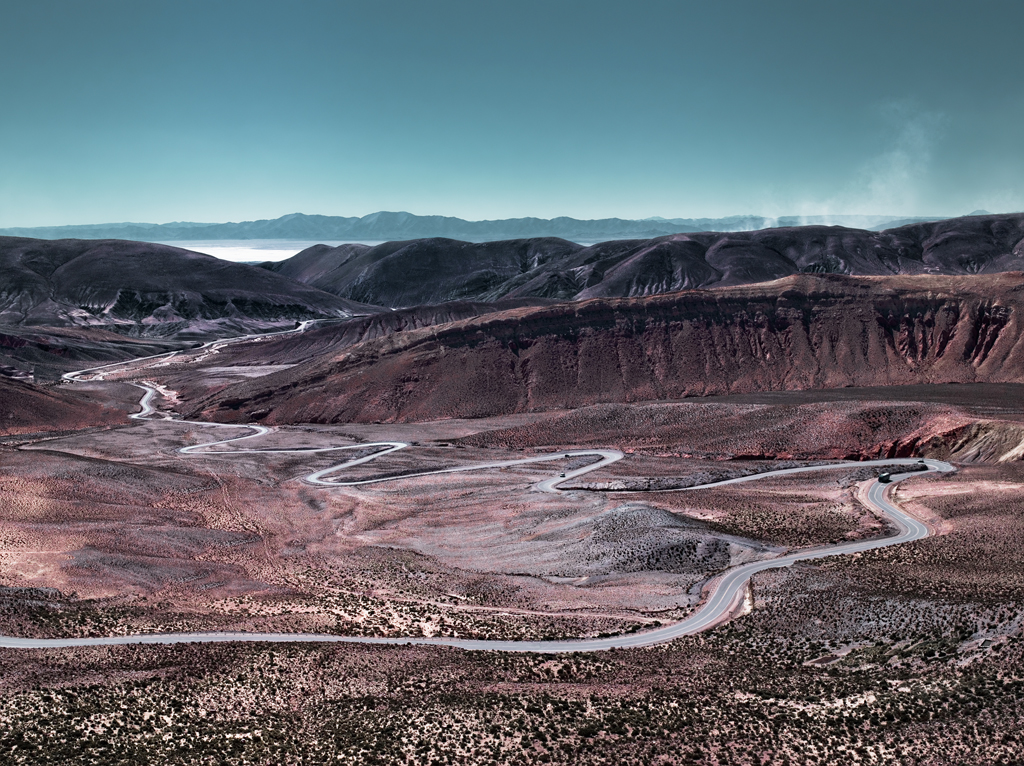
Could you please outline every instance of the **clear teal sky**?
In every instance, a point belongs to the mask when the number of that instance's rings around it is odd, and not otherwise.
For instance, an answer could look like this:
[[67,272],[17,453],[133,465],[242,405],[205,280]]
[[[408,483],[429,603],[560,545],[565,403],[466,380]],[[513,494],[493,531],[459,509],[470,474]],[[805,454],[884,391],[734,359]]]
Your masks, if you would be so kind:
[[771,2],[451,1],[297,2],[0,0],[0,227],[121,221],[248,220],[298,212],[356,216],[383,209],[478,219],[523,216],[623,217],[838,213],[957,215],[983,208],[996,212],[1024,209],[1024,2],[898,2]]

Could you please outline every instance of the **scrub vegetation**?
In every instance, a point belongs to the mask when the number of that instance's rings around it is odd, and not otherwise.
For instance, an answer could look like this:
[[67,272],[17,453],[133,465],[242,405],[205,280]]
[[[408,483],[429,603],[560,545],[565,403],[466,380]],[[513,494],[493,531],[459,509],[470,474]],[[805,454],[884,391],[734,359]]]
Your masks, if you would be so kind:
[[[561,655],[505,654],[419,647],[218,645],[0,652],[0,752],[8,763],[197,763],[222,764],[403,763],[613,764],[617,763],[772,764],[875,763],[879,764],[1014,763],[1024,751],[1024,653],[1021,549],[1012,543],[1024,532],[1024,467],[1007,464],[967,466],[954,476],[922,478],[900,486],[898,500],[907,507],[929,502],[942,534],[899,547],[761,573],[752,582],[752,612],[710,632],[649,649]],[[21,592],[18,598],[55,599],[54,594]]]

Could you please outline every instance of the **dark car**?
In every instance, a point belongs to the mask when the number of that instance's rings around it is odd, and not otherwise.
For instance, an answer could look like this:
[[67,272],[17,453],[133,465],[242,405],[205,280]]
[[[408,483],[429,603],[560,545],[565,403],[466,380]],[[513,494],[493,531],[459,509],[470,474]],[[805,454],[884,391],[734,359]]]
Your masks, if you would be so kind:
[[891,478],[891,473],[886,472],[879,475],[878,480],[881,483],[890,483],[892,479]]

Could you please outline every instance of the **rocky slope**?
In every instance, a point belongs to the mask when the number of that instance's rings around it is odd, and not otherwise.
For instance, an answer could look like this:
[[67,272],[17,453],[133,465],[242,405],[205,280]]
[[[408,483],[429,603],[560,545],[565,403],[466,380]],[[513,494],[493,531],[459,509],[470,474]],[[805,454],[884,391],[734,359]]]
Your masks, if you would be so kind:
[[[456,301],[376,313],[336,322],[327,322],[300,333],[262,339],[258,344],[245,343],[226,346],[219,350],[215,360],[218,366],[239,366],[297,364],[328,354],[336,353],[346,348],[392,334],[481,317],[486,314],[527,307],[550,305],[556,302],[544,299],[507,299],[494,302]],[[183,364],[186,377],[192,367],[188,364]],[[172,361],[170,369],[176,369]]]
[[122,424],[128,420],[123,412],[88,401],[74,392],[66,389],[51,387],[42,388],[27,382],[0,376],[0,435],[7,435],[62,430],[73,430],[90,426]]
[[40,325],[105,327],[129,334],[155,337],[225,335],[275,327],[305,319],[348,316],[375,310],[255,267],[227,262],[202,254],[167,246],[115,240],[40,240],[0,236],[0,325],[36,326]]
[[27,377],[33,377],[38,381],[57,381],[64,372],[137,357],[149,356],[183,348],[194,344],[155,338],[133,338],[97,327],[0,326],[0,367],[7,367]]
[[499,312],[472,319],[390,335],[293,368],[233,386],[197,404],[191,414],[229,421],[260,419],[271,423],[408,420],[488,415],[583,406],[596,403],[660,400],[720,393],[951,382],[1014,382],[1024,378],[1024,346],[1021,321],[1024,275],[1016,272],[989,276],[848,277],[833,275],[801,275],[763,284],[635,298],[600,299]]
[[596,297],[643,296],[694,288],[758,283],[800,273],[830,273],[856,275],[955,274],[994,273],[1024,269],[1024,214],[976,216],[905,226],[881,232],[839,227],[808,226],[729,233],[712,232],[677,234],[657,238],[611,241],[587,247],[556,238],[522,239],[477,244],[438,238],[386,243],[378,246],[343,245],[334,249],[321,244],[267,268],[343,297],[374,304],[397,307],[454,300],[491,300],[502,297],[540,297],[581,300]]

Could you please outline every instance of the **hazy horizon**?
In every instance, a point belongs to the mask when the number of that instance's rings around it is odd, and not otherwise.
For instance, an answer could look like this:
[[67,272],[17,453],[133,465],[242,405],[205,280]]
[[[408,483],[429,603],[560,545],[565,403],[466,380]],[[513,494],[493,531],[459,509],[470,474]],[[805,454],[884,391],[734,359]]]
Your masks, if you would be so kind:
[[[649,222],[662,233],[652,231],[646,234],[624,231],[603,236],[582,234],[588,227],[586,221],[558,232],[547,230],[542,221],[512,233],[513,226],[492,236],[480,232],[470,233],[465,225],[447,223],[429,233],[411,234],[389,225],[372,215],[372,229],[378,236],[316,237],[304,222],[296,230],[306,232],[306,236],[244,236],[245,231],[269,231],[262,224],[293,220],[296,214],[290,214],[271,221],[227,222],[170,222],[162,224],[139,222],[118,222],[80,226],[0,229],[0,236],[34,236],[44,239],[115,239],[138,240],[167,245],[202,253],[233,262],[258,263],[282,261],[314,245],[336,246],[347,244],[379,245],[384,242],[437,236],[467,241],[480,242],[529,237],[553,236],[587,246],[611,240],[663,235],[667,232],[683,234],[697,230],[686,225],[707,224],[703,231],[742,232],[781,226],[836,225],[852,229],[877,230],[905,225],[918,219],[895,219],[885,216],[852,216],[784,217],[769,219],[754,215],[728,217],[721,219],[692,219],[652,217],[634,222],[642,224]],[[218,236],[208,228],[226,226],[243,226],[235,235]],[[397,216],[397,220],[407,222],[404,213],[380,213]],[[337,231],[337,227],[320,226],[322,233],[332,230]],[[190,237],[191,232],[206,232],[208,236]],[[971,215],[992,213],[972,210]],[[496,221],[467,223],[502,223]]]
[[362,218],[382,213],[408,214],[420,217],[432,217],[455,218],[472,222],[493,222],[531,218],[548,221],[566,217],[582,221],[613,219],[640,221],[719,220],[750,218],[762,218],[772,222],[787,219],[799,219],[804,226],[804,221],[827,225],[829,221],[860,218],[867,220],[879,220],[911,218],[923,218],[940,219],[980,214],[1013,214],[1022,210],[977,210],[958,212],[948,215],[927,214],[899,215],[880,213],[844,213],[800,214],[783,212],[775,215],[768,215],[758,212],[734,213],[721,216],[703,216],[680,214],[668,216],[656,215],[633,217],[618,215],[595,217],[585,217],[561,215],[543,216],[502,216],[480,219],[466,218],[449,213],[437,212],[420,212],[397,210],[377,210],[362,215],[316,212],[310,213],[295,211],[263,218],[248,217],[235,220],[140,220],[94,220],[78,222],[49,222],[30,226],[10,225],[0,226],[0,229],[59,228],[71,226],[130,226],[213,225],[248,223],[277,220],[294,215],[306,215],[312,217]]
[[[798,215],[782,213],[774,216],[768,216],[757,212],[732,214],[721,216],[692,216],[681,214],[669,216],[653,215],[634,218],[625,216],[580,217],[555,215],[543,217],[539,216],[501,216],[484,219],[462,219],[477,222],[512,220],[523,218],[536,218],[540,220],[551,220],[566,217],[584,221],[597,220],[604,218],[618,218],[624,220],[660,220],[664,221],[711,218],[718,219],[763,217],[768,220],[795,218],[809,219],[822,217],[832,219],[859,217],[877,219],[910,217],[949,218],[972,214],[973,211],[946,216],[933,215],[907,216],[893,216],[885,214],[851,214],[835,213],[822,216],[810,215]],[[315,216],[338,217],[366,217],[364,216],[351,216],[344,213],[301,213],[294,211],[264,218],[243,218],[227,221],[157,220],[141,221],[114,220],[104,221],[95,220],[75,222],[50,221],[46,223],[23,226],[13,224],[0,227],[4,229],[27,228],[55,228],[67,226],[129,226],[133,225],[154,226],[165,226],[177,224],[217,225],[227,223],[250,223],[263,220],[275,220],[294,214]],[[374,211],[366,216],[381,212],[407,213],[424,217],[440,217],[463,218],[448,213],[428,212],[419,213],[414,211]],[[1021,212],[1014,210],[984,212],[998,214]]]

